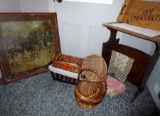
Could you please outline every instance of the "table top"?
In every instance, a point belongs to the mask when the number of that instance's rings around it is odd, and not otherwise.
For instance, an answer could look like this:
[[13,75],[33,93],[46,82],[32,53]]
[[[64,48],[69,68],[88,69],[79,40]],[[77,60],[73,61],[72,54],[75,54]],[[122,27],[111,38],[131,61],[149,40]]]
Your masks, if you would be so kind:
[[102,25],[105,27],[119,31],[130,35],[135,36],[139,38],[140,38],[154,42],[159,43],[160,43],[160,31],[151,30],[144,28],[139,27],[131,25],[126,23],[126,24],[118,22],[112,22],[108,23],[103,23]]

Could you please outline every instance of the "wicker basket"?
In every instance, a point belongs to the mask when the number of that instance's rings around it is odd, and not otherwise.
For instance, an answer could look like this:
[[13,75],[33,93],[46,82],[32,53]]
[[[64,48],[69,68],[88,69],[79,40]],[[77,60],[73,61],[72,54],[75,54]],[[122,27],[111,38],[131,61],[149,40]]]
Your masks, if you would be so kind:
[[80,72],[81,65],[83,61],[83,58],[74,57],[74,56],[65,55],[60,53],[61,54],[57,54],[52,61],[52,63],[54,67],[69,71],[71,72],[78,73]]
[[106,94],[107,87],[106,83],[107,71],[107,66],[105,62],[102,57],[101,57],[97,55],[91,55],[87,57],[86,57],[83,62],[82,64],[82,68],[80,73],[79,74],[78,79],[78,83],[75,87],[75,91],[74,89],[77,104],[81,107],[85,109],[89,109],[93,108],[99,103],[100,103]]

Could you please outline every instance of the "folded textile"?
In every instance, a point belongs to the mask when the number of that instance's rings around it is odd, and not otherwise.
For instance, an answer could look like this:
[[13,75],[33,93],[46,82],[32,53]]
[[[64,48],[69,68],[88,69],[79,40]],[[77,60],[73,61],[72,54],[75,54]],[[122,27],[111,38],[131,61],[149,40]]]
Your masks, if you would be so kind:
[[108,76],[106,80],[107,84],[107,94],[111,96],[115,96],[118,95],[126,90],[126,89],[125,85],[116,79],[110,76]]

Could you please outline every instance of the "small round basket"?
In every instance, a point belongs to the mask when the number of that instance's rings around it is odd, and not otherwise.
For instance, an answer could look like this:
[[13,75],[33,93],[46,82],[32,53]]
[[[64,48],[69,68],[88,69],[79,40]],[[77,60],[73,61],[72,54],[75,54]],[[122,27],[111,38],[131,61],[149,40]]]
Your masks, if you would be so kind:
[[78,78],[78,82],[76,86],[75,87],[74,91],[76,99],[77,104],[81,107],[85,109],[89,109],[93,108],[99,103],[100,103],[106,94],[107,87],[106,83],[107,71],[107,66],[103,58],[97,55],[89,55],[88,57],[84,58],[84,60],[82,64],[81,72],[79,74]]

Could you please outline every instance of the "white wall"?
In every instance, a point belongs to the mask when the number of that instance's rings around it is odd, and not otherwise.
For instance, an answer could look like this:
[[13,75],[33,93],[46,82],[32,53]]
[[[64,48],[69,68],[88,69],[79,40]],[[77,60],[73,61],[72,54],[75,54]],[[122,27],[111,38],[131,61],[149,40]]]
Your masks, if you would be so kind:
[[20,0],[21,8],[21,12],[54,12],[54,4],[53,0]]
[[20,7],[21,9],[20,0],[0,0],[0,12],[19,12],[21,11]]
[[127,34],[123,34],[121,39],[120,42],[121,43],[125,45],[128,45],[132,47],[140,50],[150,55],[153,55],[153,53],[155,49],[155,47],[156,47],[154,43],[146,40],[135,37]]

